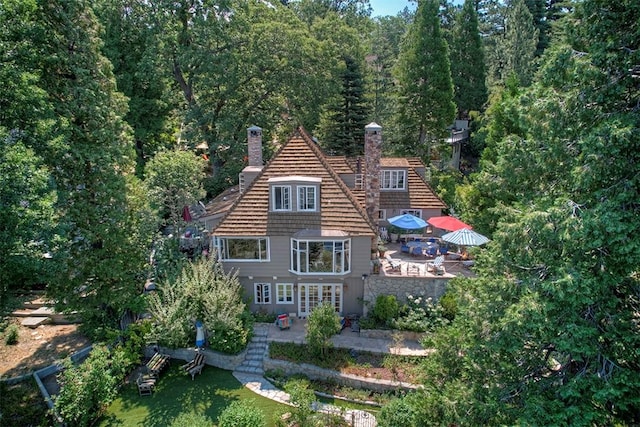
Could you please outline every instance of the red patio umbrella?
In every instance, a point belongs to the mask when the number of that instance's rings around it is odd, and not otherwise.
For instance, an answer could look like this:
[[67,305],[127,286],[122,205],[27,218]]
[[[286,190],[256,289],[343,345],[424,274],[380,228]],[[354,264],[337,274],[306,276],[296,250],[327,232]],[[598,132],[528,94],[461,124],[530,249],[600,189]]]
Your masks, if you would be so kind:
[[186,222],[190,222],[192,221],[192,217],[190,213],[188,206],[184,206],[182,214],[183,220]]
[[427,220],[428,223],[433,226],[439,228],[449,231],[456,231],[462,229],[472,229],[473,227],[465,223],[454,217],[450,216],[441,216],[437,217],[433,217]]

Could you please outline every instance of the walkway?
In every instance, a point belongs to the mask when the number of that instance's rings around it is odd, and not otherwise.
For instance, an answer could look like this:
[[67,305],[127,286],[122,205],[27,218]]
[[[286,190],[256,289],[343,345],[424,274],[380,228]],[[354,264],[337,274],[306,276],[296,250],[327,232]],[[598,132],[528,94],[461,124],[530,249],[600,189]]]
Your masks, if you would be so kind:
[[[295,319],[289,329],[281,330],[275,325],[265,324],[254,324],[254,335],[247,349],[246,358],[233,374],[243,385],[259,395],[284,404],[291,405],[289,395],[276,387],[264,378],[263,361],[268,351],[268,341],[304,343],[306,328],[306,320]],[[411,341],[403,341],[402,347],[396,348],[392,340],[384,339],[376,339],[360,337],[359,333],[346,328],[339,334],[332,338],[333,346],[377,353],[391,353],[405,355],[424,355],[428,353],[419,343]],[[372,415],[364,411],[358,410],[347,410],[342,416],[355,427],[370,427],[376,425]],[[317,411],[340,414],[342,410],[332,405],[321,404]]]

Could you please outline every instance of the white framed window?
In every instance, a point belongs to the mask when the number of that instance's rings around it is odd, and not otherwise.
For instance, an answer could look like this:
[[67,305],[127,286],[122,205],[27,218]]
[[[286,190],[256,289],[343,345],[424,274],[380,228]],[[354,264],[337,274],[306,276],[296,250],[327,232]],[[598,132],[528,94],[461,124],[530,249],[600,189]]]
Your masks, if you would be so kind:
[[422,210],[413,210],[409,209],[407,210],[403,210],[401,211],[403,215],[405,214],[409,214],[419,218],[422,218]]
[[250,238],[252,237],[242,238],[225,238],[221,237],[215,239],[215,244],[220,258],[224,260],[243,261],[269,261],[269,242],[268,238],[262,237]]
[[382,209],[380,210],[378,210],[378,219],[382,220],[386,220],[386,210]]
[[254,300],[255,304],[271,304],[271,283],[254,283]]
[[317,192],[315,186],[298,186],[297,191],[298,195],[297,200],[298,203],[297,208],[298,211],[317,211],[317,200],[316,196]]
[[291,185],[273,185],[272,188],[272,206],[274,211],[291,211]]
[[304,240],[292,239],[291,244],[291,271],[300,274],[324,274],[341,275],[350,272],[350,240]]
[[406,170],[382,170],[381,185],[381,189],[388,190],[404,190],[406,187]]
[[289,304],[293,303],[293,283],[277,283],[276,286],[276,299],[277,303],[282,304]]

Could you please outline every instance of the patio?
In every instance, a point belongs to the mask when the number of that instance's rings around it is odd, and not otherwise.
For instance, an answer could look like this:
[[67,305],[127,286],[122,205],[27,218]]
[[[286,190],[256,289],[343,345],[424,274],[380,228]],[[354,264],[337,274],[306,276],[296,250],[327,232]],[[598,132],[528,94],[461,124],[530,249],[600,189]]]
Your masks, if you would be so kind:
[[380,259],[382,263],[380,271],[380,275],[392,277],[416,277],[439,278],[468,277],[475,277],[475,273],[469,267],[464,265],[462,260],[451,259],[449,255],[445,256],[444,264],[445,274],[437,274],[427,270],[427,263],[433,262],[435,258],[427,258],[423,256],[417,256],[401,251],[402,243],[386,243],[385,246],[387,247],[386,254],[394,260],[400,261],[400,267],[399,271],[393,271],[388,261],[384,258]]

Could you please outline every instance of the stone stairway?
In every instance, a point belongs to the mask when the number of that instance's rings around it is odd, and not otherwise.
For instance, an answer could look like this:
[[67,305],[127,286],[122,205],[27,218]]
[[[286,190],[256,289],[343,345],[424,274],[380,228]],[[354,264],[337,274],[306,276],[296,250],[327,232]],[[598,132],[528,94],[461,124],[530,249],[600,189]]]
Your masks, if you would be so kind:
[[268,331],[268,326],[264,325],[255,325],[254,330],[254,334],[251,341],[247,347],[247,351],[243,363],[235,371],[262,376],[264,374],[263,363],[264,356],[268,350],[268,343],[267,339]]

